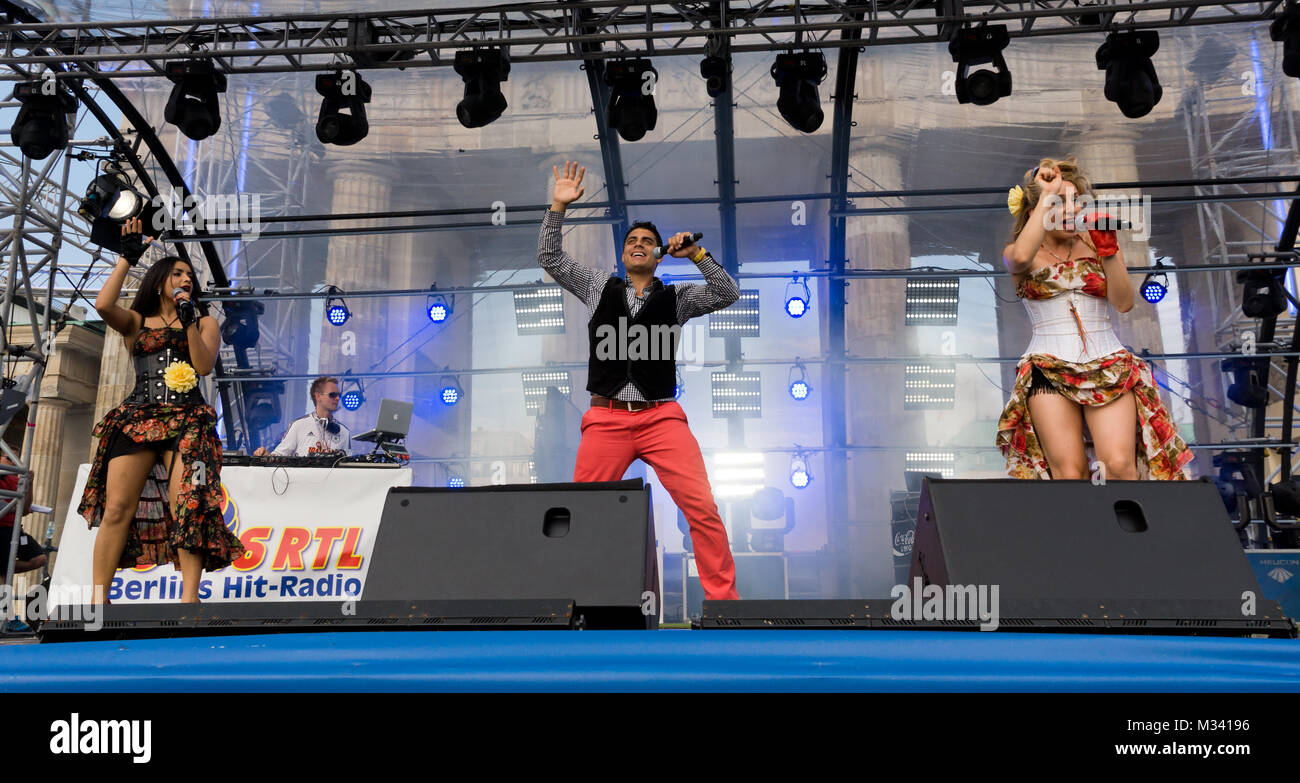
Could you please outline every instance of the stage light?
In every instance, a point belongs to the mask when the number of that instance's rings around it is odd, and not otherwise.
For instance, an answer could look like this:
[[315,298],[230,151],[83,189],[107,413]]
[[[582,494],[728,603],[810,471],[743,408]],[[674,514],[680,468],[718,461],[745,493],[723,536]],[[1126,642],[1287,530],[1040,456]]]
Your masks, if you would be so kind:
[[440,398],[444,405],[455,405],[459,400],[463,393],[455,378],[451,376],[445,376],[442,380],[440,392]]
[[956,325],[958,317],[959,293],[959,279],[955,277],[923,277],[919,278],[907,278],[905,288],[905,326],[928,325]]
[[164,222],[158,219],[163,215],[163,210],[134,186],[117,161],[113,160],[104,166],[103,172],[92,180],[78,206],[78,214],[91,224],[90,238],[92,242],[111,251],[121,253],[121,225],[131,218],[140,218],[145,235],[157,237],[164,229]]
[[447,467],[448,478],[447,479],[447,487],[452,488],[464,488],[466,485],[463,469],[458,465],[450,463]]
[[715,55],[704,58],[700,64],[700,75],[705,79],[706,91],[710,98],[715,98],[721,95],[728,89],[732,67],[729,59]]
[[225,343],[239,350],[244,350],[254,347],[260,338],[258,318],[264,311],[264,304],[259,301],[226,301],[221,304],[226,318],[221,327],[221,334]]
[[751,497],[765,485],[764,455],[760,452],[719,452],[712,457],[713,466],[709,473],[715,497],[729,499],[742,499]]
[[449,300],[442,295],[437,294],[426,297],[426,313],[430,321],[434,323],[443,323],[449,318],[452,312],[452,306]]
[[657,110],[654,98],[658,73],[647,58],[606,62],[604,83],[611,88],[606,114],[606,124],[617,132],[622,139],[630,142],[642,139],[648,131],[655,129],[657,122]]
[[[1012,76],[1001,53],[1010,42],[1006,25],[984,25],[979,27],[963,26],[949,43],[949,53],[958,65],[955,88],[958,101],[963,104],[989,105],[1001,97],[1010,96],[1012,89]],[[970,66],[991,63],[995,70],[982,69],[971,73]]]
[[1151,60],[1159,45],[1158,31],[1153,30],[1112,32],[1097,51],[1095,57],[1097,68],[1106,72],[1104,94],[1107,99],[1117,104],[1125,117],[1132,119],[1148,115],[1161,99],[1163,91]]
[[263,429],[281,421],[282,417],[280,400],[285,390],[284,381],[261,381],[242,384],[245,414],[249,428],[253,430]]
[[953,362],[906,364],[905,371],[904,410],[928,410],[951,409],[955,407],[956,370]]
[[565,325],[562,289],[558,286],[546,286],[531,290],[514,290],[514,302],[517,332],[519,335],[542,334],[560,334],[565,332]]
[[522,378],[526,413],[536,415],[540,408],[541,402],[545,399],[548,388],[555,387],[561,395],[568,396],[571,392],[570,374],[568,370],[556,371],[524,372]]
[[937,473],[944,478],[954,478],[955,453],[948,451],[924,451],[922,452],[905,452],[904,474],[906,483],[908,474],[929,474]]
[[70,140],[71,124],[68,115],[77,112],[77,101],[71,92],[51,81],[30,81],[17,83],[10,96],[22,104],[10,131],[13,144],[21,149],[23,155],[32,160],[43,160],[57,150],[65,149]]
[[[326,317],[329,323],[335,326],[341,326],[349,320],[350,316],[350,311],[347,307],[345,301],[340,297],[331,296],[326,299]],[[336,294],[343,292],[335,286],[329,286],[329,292]]]
[[800,53],[779,54],[769,70],[779,89],[777,108],[784,119],[795,129],[805,133],[813,133],[824,123],[824,113],[820,106],[818,87],[828,73],[824,55],[820,52],[807,51]]
[[175,83],[164,111],[164,120],[174,125],[187,137],[196,141],[210,137],[219,130],[221,123],[217,94],[226,92],[227,82],[225,74],[216,72],[210,60],[175,60],[166,63],[165,70],[167,77]]
[[458,104],[456,110],[458,120],[466,129],[486,126],[500,117],[508,105],[499,85],[508,78],[510,67],[507,50],[498,48],[456,51],[453,65],[455,72],[463,78],[465,85],[464,97]]
[[1270,38],[1275,42],[1282,41],[1284,45],[1282,63],[1283,70],[1286,75],[1292,77],[1300,77],[1300,6],[1288,5],[1270,25]]
[[807,313],[810,303],[810,292],[806,282],[806,277],[802,280],[797,277],[787,284],[785,295],[785,310],[790,317],[799,318]]
[[812,480],[812,475],[808,463],[808,457],[802,453],[798,453],[792,457],[789,473],[789,478],[791,485],[797,489],[804,489],[808,487]]
[[1166,294],[1168,289],[1168,282],[1166,274],[1160,271],[1162,264],[1157,260],[1156,265],[1157,270],[1147,274],[1141,288],[1142,294],[1145,300],[1153,304],[1160,302]]
[[715,418],[735,417],[756,418],[761,416],[761,376],[759,372],[741,372],[720,371],[711,373],[712,391],[712,411]]
[[714,337],[725,337],[729,336],[752,337],[760,336],[759,294],[757,290],[742,290],[737,301],[725,308],[709,314],[709,336]]
[[812,388],[806,377],[806,369],[802,363],[796,360],[796,364],[790,369],[787,380],[790,396],[797,401],[802,401],[807,399],[811,393]]
[[[352,380],[351,384],[353,387],[344,392],[341,397],[341,404],[347,411],[354,411],[361,407],[365,400],[364,390],[359,381]],[[349,381],[345,377],[345,383]]]
[[315,89],[323,98],[316,126],[316,136],[322,143],[343,146],[356,144],[367,136],[369,127],[364,104],[371,102],[373,88],[355,71],[341,71],[318,74],[315,78]]
[[1268,400],[1268,390],[1262,377],[1267,377],[1268,359],[1231,358],[1221,361],[1220,367],[1221,371],[1232,373],[1234,379],[1227,389],[1227,396],[1233,402],[1244,407],[1255,409],[1266,407]]
[[1249,318],[1266,318],[1276,316],[1286,310],[1286,292],[1282,282],[1283,270],[1241,270],[1236,273],[1236,281],[1244,285],[1242,304],[1243,313]]

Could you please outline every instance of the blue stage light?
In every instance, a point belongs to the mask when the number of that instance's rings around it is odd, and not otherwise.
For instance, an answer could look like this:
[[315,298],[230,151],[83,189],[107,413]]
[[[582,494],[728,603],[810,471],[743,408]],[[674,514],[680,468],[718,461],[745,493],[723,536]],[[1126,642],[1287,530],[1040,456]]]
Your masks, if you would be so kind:
[[810,396],[812,389],[811,385],[806,379],[806,369],[802,363],[797,357],[796,364],[791,368],[787,378],[789,393],[791,397],[797,401],[801,401],[805,400]]
[[801,401],[807,399],[811,391],[810,385],[804,380],[797,380],[790,385],[789,392],[793,399]]
[[349,320],[350,316],[350,312],[344,303],[338,302],[329,305],[326,313],[328,321],[335,326],[341,326]]
[[786,301],[785,306],[786,311],[791,317],[798,318],[804,315],[807,310],[808,303],[803,298],[793,297]]
[[357,410],[364,402],[364,394],[358,389],[353,389],[343,393],[341,400],[341,404],[346,410],[353,411]]
[[793,318],[800,318],[808,312],[810,300],[810,292],[805,280],[801,280],[797,277],[787,285],[784,308],[788,315]]
[[448,487],[453,488],[463,488],[465,485],[464,479],[458,476],[454,476],[449,479],[448,483]]
[[426,301],[426,312],[430,320],[434,323],[443,323],[449,318],[452,312],[452,306],[447,298],[441,295],[430,295]]
[[811,482],[812,478],[811,472],[808,466],[806,457],[802,454],[798,454],[791,460],[790,477],[791,485],[797,489],[803,489],[808,487]]
[[1167,291],[1166,286],[1152,279],[1148,278],[1148,280],[1143,283],[1142,292],[1145,300],[1151,303],[1158,303],[1163,299]]

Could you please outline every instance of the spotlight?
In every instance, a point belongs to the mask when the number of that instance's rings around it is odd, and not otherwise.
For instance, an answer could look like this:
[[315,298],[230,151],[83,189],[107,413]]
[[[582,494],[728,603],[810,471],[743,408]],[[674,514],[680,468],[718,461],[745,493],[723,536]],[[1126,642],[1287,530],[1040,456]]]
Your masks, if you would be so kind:
[[709,337],[739,336],[744,337],[759,337],[760,333],[759,293],[757,289],[742,290],[737,301],[725,308],[709,314]]
[[1156,74],[1151,58],[1159,46],[1158,32],[1153,30],[1110,33],[1095,55],[1097,68],[1106,72],[1104,94],[1107,99],[1117,104],[1125,117],[1132,119],[1147,115],[1161,99],[1163,91]]
[[700,75],[705,79],[706,91],[711,98],[715,98],[721,95],[728,89],[731,70],[731,63],[729,59],[714,55],[705,58],[700,64]]
[[797,359],[795,364],[791,369],[788,375],[788,385],[790,396],[797,401],[802,401],[807,399],[811,393],[812,388],[806,377],[806,368]]
[[158,236],[164,228],[163,221],[158,219],[164,214],[159,207],[133,186],[117,161],[112,161],[92,180],[79,204],[78,213],[91,224],[90,238],[93,243],[115,252],[121,252],[121,224],[132,218],[140,218],[146,234]]
[[210,137],[220,128],[221,122],[217,94],[226,92],[227,82],[225,74],[216,72],[211,61],[201,60],[177,60],[166,63],[166,74],[175,84],[165,108],[164,117],[167,122],[176,126],[185,136],[196,141]]
[[1232,372],[1234,380],[1228,387],[1227,396],[1231,401],[1244,407],[1255,409],[1264,408],[1268,400],[1268,391],[1261,377],[1261,370],[1267,371],[1267,360],[1263,360],[1262,367],[1260,360],[1252,359],[1233,358],[1222,360],[1220,367],[1223,372]]
[[558,286],[546,286],[533,290],[515,290],[514,301],[517,333],[521,335],[536,334],[562,334],[565,330],[564,307],[562,297],[562,289]]
[[810,292],[806,282],[806,278],[802,281],[797,277],[788,284],[786,289],[785,310],[791,318],[800,318],[808,311],[810,300]]
[[812,476],[806,455],[798,452],[791,460],[789,476],[791,485],[797,489],[803,489],[808,487],[812,480]]
[[955,363],[951,362],[905,364],[905,373],[904,410],[930,410],[953,409],[955,405],[956,373]]
[[280,402],[285,390],[284,382],[263,381],[243,384],[244,407],[250,429],[257,430],[263,429],[281,421],[282,417]]
[[447,376],[442,379],[442,386],[440,390],[440,398],[444,405],[451,406],[456,404],[462,395],[462,391],[457,383],[455,377]]
[[357,380],[352,382],[354,387],[343,393],[341,397],[341,404],[346,410],[353,411],[357,410],[365,401],[364,391],[361,385]]
[[356,144],[367,136],[369,127],[364,104],[371,102],[372,88],[356,71],[341,71],[319,74],[315,78],[315,89],[323,98],[316,126],[316,135],[322,143],[343,146]]
[[761,374],[757,372],[746,372],[719,371],[711,373],[712,391],[712,409],[714,418],[738,417],[753,418],[761,418]]
[[933,277],[907,277],[905,287],[905,326],[938,325],[954,325],[958,324],[959,306],[959,277]]
[[1284,73],[1292,77],[1300,77],[1300,6],[1290,5],[1270,24],[1270,38],[1274,41],[1284,41],[1282,64]]
[[1145,300],[1153,304],[1160,302],[1167,293],[1167,275],[1159,270],[1164,266],[1157,260],[1156,265],[1156,271],[1147,274],[1141,288],[1142,294]]
[[1241,270],[1236,273],[1236,281],[1244,284],[1242,304],[1243,313],[1249,318],[1266,318],[1280,315],[1286,308],[1286,294],[1280,273],[1272,270]]
[[541,403],[547,396],[547,389],[556,388],[559,393],[567,397],[571,392],[571,377],[568,370],[553,371],[522,372],[522,381],[526,414],[537,415],[541,407]]
[[350,317],[350,312],[342,300],[332,300],[327,300],[328,305],[326,312],[327,319],[333,326],[341,326],[347,322]]
[[503,49],[491,49],[456,51],[453,68],[465,81],[464,98],[458,103],[456,111],[459,122],[466,128],[474,128],[486,126],[500,117],[509,104],[501,92],[500,83],[508,79],[510,68],[508,53]]
[[70,139],[70,123],[67,115],[77,111],[77,99],[67,90],[48,81],[29,81],[16,84],[10,96],[19,101],[22,105],[10,131],[12,141],[28,159],[39,160],[47,158],[55,151],[65,149]]
[[444,323],[452,313],[452,305],[445,296],[432,294],[426,298],[426,313],[429,319],[434,323]]
[[656,127],[657,113],[654,97],[657,74],[649,59],[642,58],[629,60],[613,61],[606,64],[604,83],[612,88],[606,115],[606,125],[616,130],[621,138],[630,142],[639,140]]
[[264,304],[259,301],[225,301],[222,306],[225,318],[221,328],[221,334],[225,343],[237,349],[245,350],[256,345],[260,337],[258,322],[258,316],[264,312]]
[[[1010,96],[1012,88],[1012,76],[1001,53],[1010,42],[1006,25],[985,25],[976,28],[962,27],[948,45],[950,54],[959,67],[955,86],[958,102],[964,104],[989,105],[1001,97]],[[991,63],[995,70],[982,69],[971,73],[970,66]]]
[[812,133],[820,127],[824,120],[824,113],[821,108],[817,86],[823,81],[827,73],[825,57],[821,52],[806,51],[802,53],[779,54],[769,72],[779,88],[777,107],[783,118],[795,129],[805,133]]

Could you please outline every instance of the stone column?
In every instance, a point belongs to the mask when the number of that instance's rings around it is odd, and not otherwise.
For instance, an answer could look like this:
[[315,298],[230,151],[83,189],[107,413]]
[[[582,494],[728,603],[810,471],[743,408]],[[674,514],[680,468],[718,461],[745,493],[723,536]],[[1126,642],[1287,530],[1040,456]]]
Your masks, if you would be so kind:
[[[845,525],[844,534],[836,537],[846,549],[851,595],[885,594],[893,583],[889,491],[904,488],[905,451],[900,450],[860,451],[848,453],[848,520],[829,520],[830,525]],[[926,411],[904,411],[904,364],[849,364],[846,375],[846,403],[849,444],[857,446],[924,447]],[[865,357],[912,355],[919,349],[915,332],[904,327],[905,278],[873,279],[850,279],[846,293],[846,348],[851,355]],[[907,216],[873,216],[848,219],[846,249],[850,267],[858,269],[906,269],[912,266]],[[850,149],[850,169],[864,173],[872,189],[901,190],[907,146],[893,141],[883,128],[859,130]]]

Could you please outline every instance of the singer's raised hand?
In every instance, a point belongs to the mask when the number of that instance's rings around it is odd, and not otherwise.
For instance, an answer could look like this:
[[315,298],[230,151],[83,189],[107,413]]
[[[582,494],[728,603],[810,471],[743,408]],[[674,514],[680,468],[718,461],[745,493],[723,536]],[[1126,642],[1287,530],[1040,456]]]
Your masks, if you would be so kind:
[[561,211],[574,201],[580,198],[585,192],[585,188],[581,187],[582,180],[585,175],[585,167],[580,167],[576,161],[566,161],[564,171],[560,171],[558,167],[553,166],[555,181],[553,192],[553,209]]
[[669,255],[676,257],[690,257],[696,254],[698,251],[694,241],[692,232],[679,232],[670,238],[667,245]]

